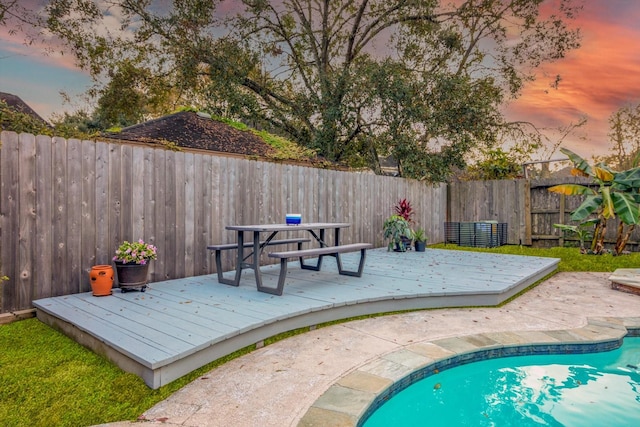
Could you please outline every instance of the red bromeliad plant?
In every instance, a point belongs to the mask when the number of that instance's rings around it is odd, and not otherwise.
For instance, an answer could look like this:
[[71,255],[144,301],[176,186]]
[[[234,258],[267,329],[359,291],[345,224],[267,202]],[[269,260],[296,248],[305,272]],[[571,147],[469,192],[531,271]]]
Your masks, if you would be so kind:
[[405,198],[403,198],[396,204],[394,208],[396,212],[396,214],[400,216],[409,222],[412,222],[412,218],[414,211],[412,207],[410,202]]

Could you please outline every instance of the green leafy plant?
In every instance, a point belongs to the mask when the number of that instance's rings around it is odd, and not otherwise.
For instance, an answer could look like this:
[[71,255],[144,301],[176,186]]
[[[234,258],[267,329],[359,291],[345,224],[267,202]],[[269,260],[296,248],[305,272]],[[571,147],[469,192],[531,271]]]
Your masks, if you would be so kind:
[[619,217],[620,221],[617,232],[616,242],[613,251],[615,255],[621,254],[629,239],[632,231],[639,222],[640,216],[640,193],[640,168],[638,167],[621,172],[616,172],[603,163],[591,167],[585,159],[565,148],[560,148],[561,152],[568,156],[574,165],[572,175],[591,177],[598,188],[594,189],[587,186],[575,184],[562,184],[549,188],[549,191],[567,195],[579,195],[586,196],[583,202],[571,215],[572,220],[582,222],[593,214],[598,220],[595,227],[590,253],[600,254],[605,251],[604,242],[607,220]]
[[413,231],[413,240],[416,242],[426,242],[427,238],[425,230],[423,228],[419,228]]
[[577,225],[557,224],[553,224],[554,227],[569,233],[574,234],[578,237],[580,244],[580,249],[581,253],[586,253],[588,252],[584,244],[586,240],[593,237],[593,233],[592,229],[599,221],[599,219],[591,219],[584,221]]
[[412,240],[413,233],[407,220],[399,215],[393,215],[386,219],[383,225],[384,239],[389,239],[388,250],[389,252],[396,244],[402,253],[407,250],[404,243],[404,239]]
[[154,245],[146,243],[141,239],[135,242],[124,241],[117,249],[113,258],[113,261],[127,263],[146,264],[149,260],[153,260],[157,259],[157,249]]

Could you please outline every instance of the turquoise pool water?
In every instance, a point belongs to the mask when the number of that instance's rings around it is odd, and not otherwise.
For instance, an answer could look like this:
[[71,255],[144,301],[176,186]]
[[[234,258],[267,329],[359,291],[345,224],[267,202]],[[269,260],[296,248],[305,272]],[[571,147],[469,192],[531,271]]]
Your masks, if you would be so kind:
[[363,427],[414,426],[633,426],[640,426],[640,338],[625,338],[621,348],[611,351],[599,353],[510,357],[486,360],[452,368],[422,379],[396,394],[373,413],[364,423]]

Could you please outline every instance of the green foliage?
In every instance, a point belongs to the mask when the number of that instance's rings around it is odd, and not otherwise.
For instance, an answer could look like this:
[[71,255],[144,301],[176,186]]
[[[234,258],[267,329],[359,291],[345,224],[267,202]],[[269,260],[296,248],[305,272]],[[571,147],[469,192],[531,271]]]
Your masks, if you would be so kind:
[[[249,127],[245,124],[241,122],[224,117],[218,116],[212,116],[212,119],[226,124],[236,129],[241,131],[245,131],[249,130]],[[258,134],[258,132],[255,133]]]
[[294,142],[290,141],[285,138],[277,136],[265,131],[260,131],[252,130],[252,132],[259,136],[268,144],[276,150],[276,154],[271,156],[273,158],[277,160],[306,160],[316,157],[316,153],[314,150],[303,147]]
[[584,186],[573,184],[564,184],[550,187],[548,191],[566,195],[586,195],[583,202],[571,215],[572,220],[582,222],[592,215],[596,215],[597,221],[590,251],[598,255],[604,251],[604,238],[607,220],[618,217],[621,223],[618,229],[614,252],[617,256],[622,253],[633,229],[640,222],[640,168],[634,168],[620,173],[616,172],[603,163],[592,166],[583,158],[567,149],[561,147],[561,152],[567,155],[574,164],[574,174],[579,174],[591,177],[598,186],[597,190]]
[[386,219],[383,225],[383,235],[384,239],[389,239],[388,247],[388,251],[393,249],[394,245],[398,246],[401,252],[404,252],[406,249],[403,243],[403,237],[410,239],[412,238],[412,231],[408,221],[400,215],[393,215]]
[[275,154],[269,156],[275,160],[298,160],[302,161],[311,159],[316,157],[316,151],[304,147],[283,137],[278,136],[263,130],[259,131],[251,128],[245,124],[241,122],[224,117],[216,116],[212,116],[212,119],[226,124],[238,130],[251,132],[261,138],[266,143],[275,149]]
[[80,111],[73,114],[65,113],[62,115],[54,115],[52,119],[52,126],[45,122],[31,115],[17,111],[7,105],[4,101],[0,101],[0,130],[12,131],[18,133],[29,133],[35,135],[39,135],[56,136],[64,138],[91,139],[97,135],[98,131],[90,117],[84,112]]
[[640,155],[640,104],[634,105],[625,105],[611,115],[609,119],[610,130],[608,135],[613,144],[611,155],[605,157],[604,162],[612,165],[621,170],[634,168],[639,166],[638,160]]
[[417,228],[417,229],[413,231],[412,236],[413,234],[413,240],[416,242],[427,242],[427,238],[425,230],[422,228]]
[[175,105],[193,105],[226,117],[236,117],[286,137],[332,161],[353,165],[365,164],[379,172],[379,156],[394,156],[403,176],[432,182],[447,181],[453,168],[464,168],[466,153],[477,147],[492,147],[504,131],[520,125],[506,123],[501,108],[504,101],[517,96],[525,83],[534,78],[535,69],[545,62],[562,58],[566,52],[579,46],[579,32],[567,26],[580,9],[569,0],[554,2],[549,13],[541,13],[542,2],[517,0],[477,2],[471,8],[468,1],[451,5],[445,1],[359,0],[276,2],[243,0],[244,10],[241,15],[228,15],[224,23],[215,10],[219,2],[174,2],[166,8],[156,8],[154,2],[112,1],[112,7],[117,8],[123,36],[102,31],[105,19],[112,20],[117,16],[91,2],[51,1],[46,5],[47,30],[65,42],[80,66],[90,71],[98,85],[93,92],[99,98],[98,119],[106,127]]
[[47,123],[28,114],[17,111],[7,105],[4,101],[0,100],[0,130],[12,131],[18,133],[29,133],[35,135],[53,135],[53,130]]
[[518,178],[522,172],[522,167],[520,163],[514,159],[512,154],[501,149],[496,149],[487,151],[483,159],[468,168],[466,178],[470,180],[489,180],[512,179]]
[[579,238],[581,252],[585,254],[586,250],[584,244],[585,240],[592,238],[594,234],[592,230],[599,222],[599,218],[584,221],[577,225],[553,224],[554,227],[571,234],[575,234]]

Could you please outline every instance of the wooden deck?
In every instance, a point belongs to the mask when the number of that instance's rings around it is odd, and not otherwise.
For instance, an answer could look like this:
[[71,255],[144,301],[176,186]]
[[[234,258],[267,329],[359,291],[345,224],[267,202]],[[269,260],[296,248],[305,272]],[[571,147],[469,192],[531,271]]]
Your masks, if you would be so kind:
[[[385,247],[368,251],[364,272],[361,278],[338,275],[335,259],[325,259],[320,272],[301,270],[298,262],[291,262],[283,296],[278,296],[257,292],[252,270],[243,272],[240,288],[218,284],[215,274],[151,283],[145,293],[135,292],[121,293],[115,289],[112,296],[94,297],[88,293],[34,300],[38,318],[114,362],[124,370],[140,375],[149,387],[158,388],[218,358],[282,332],[333,320],[374,313],[411,309],[443,307],[496,305],[514,295],[556,269],[559,259],[431,249],[421,253],[412,251],[404,253],[387,252]],[[263,284],[273,286],[278,280],[278,264],[263,267]],[[345,268],[355,268],[360,254],[347,254],[342,257]]]

